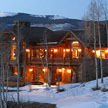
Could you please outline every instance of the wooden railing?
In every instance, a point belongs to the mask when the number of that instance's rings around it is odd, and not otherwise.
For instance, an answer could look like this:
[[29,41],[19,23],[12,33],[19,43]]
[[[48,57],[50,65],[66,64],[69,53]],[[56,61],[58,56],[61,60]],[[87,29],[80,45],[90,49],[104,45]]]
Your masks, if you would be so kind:
[[[53,65],[79,65],[81,63],[81,59],[77,59],[71,58],[73,59],[67,58],[62,59],[64,58],[48,58],[48,64]],[[34,57],[30,59],[27,59],[26,63],[40,64],[41,64],[45,65],[46,63],[46,59],[44,58],[36,58]]]

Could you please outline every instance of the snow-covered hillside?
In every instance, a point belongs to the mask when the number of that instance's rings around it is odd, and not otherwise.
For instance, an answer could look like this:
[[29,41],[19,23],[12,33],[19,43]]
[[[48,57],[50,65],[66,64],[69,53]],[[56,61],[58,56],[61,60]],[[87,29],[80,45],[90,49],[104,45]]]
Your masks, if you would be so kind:
[[34,17],[39,17],[48,18],[52,20],[63,19],[69,19],[67,18],[62,16],[56,15],[30,15]]
[[70,29],[75,28],[75,26],[71,24],[67,23],[63,23],[65,24],[35,24],[30,26],[33,27],[45,27],[53,31],[62,30],[72,30]]
[[32,25],[33,26],[37,26],[46,27],[50,29],[55,31],[58,30],[69,30],[76,29],[80,29],[84,28],[84,22],[83,20],[73,19],[67,18],[62,16],[56,15],[39,15],[24,13],[20,13],[4,12],[0,12],[0,23],[4,25],[3,26],[5,25],[5,27],[7,26],[8,28],[8,25],[13,25],[13,22],[16,20],[29,21]]
[[18,13],[6,12],[0,12],[0,17],[5,17],[10,16],[14,16]]
[[[69,19],[67,18],[62,16],[56,15],[38,15],[30,14],[30,16],[34,17],[38,17],[42,18],[40,17],[44,18],[49,17],[47,18],[55,20],[58,19]],[[14,16],[18,14],[19,13],[7,12],[0,12],[0,17],[1,17]]]
[[[29,101],[36,102],[49,103],[56,104],[57,106],[57,108],[108,108],[108,92],[102,92],[101,90],[93,91],[92,88],[95,87],[96,81],[92,81],[90,82],[85,83],[79,84],[81,83],[71,84],[63,85],[60,87],[66,89],[64,90],[66,91],[57,93],[56,89],[58,88],[55,86],[53,86],[48,90],[45,89],[45,85],[39,85],[41,86],[33,85],[31,87],[31,92],[29,91],[30,89],[30,85],[24,86],[26,87],[22,87],[19,89],[23,91],[20,91],[20,99],[22,102]],[[17,96],[16,92],[11,92],[9,93],[8,94],[8,100],[12,100],[13,102],[13,97],[14,98],[16,102]],[[105,84],[106,88],[108,88],[108,77],[104,79]],[[100,87],[104,86],[100,83],[100,79],[99,81],[99,85]],[[13,89],[15,90],[17,88],[10,88],[8,89]]]
[[53,15],[53,16],[49,18],[54,20],[58,19],[68,19],[68,18],[61,16],[57,15]]

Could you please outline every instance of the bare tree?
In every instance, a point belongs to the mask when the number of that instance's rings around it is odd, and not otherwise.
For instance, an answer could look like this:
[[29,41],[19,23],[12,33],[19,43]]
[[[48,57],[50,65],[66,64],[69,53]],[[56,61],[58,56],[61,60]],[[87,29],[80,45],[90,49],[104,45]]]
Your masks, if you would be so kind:
[[[108,44],[108,31],[107,27],[108,29],[107,20],[107,8],[104,1],[100,0],[92,0],[90,5],[89,10],[87,14],[87,18],[89,18],[86,20],[91,21],[95,22],[94,23],[94,29],[95,27],[94,32],[95,32],[94,35],[95,35],[94,38],[94,43],[95,57],[95,65],[96,63],[97,65],[96,60],[97,62],[96,57],[97,59],[96,54],[96,47],[95,49],[96,45],[96,39],[97,41],[96,32],[97,34],[97,35],[99,39],[98,38],[99,43],[100,53],[100,62],[101,76],[101,83],[103,83],[103,68],[102,57],[102,53],[101,38],[101,25],[100,27],[101,23],[100,23],[102,19],[103,21],[103,15],[104,17],[106,22],[106,26],[107,40],[107,46]],[[97,73],[96,77],[98,75]]]
[[102,2],[99,0],[98,1],[96,5],[97,9],[96,8],[96,13],[98,25],[98,33],[99,41],[100,55],[100,61],[101,75],[101,83],[103,83],[103,68],[102,57],[102,53],[101,40],[100,27],[100,22],[102,15]]
[[21,62],[20,61],[21,47],[21,42],[22,38],[21,31],[22,28],[20,24],[20,21],[18,21],[16,22],[17,28],[17,34],[16,36],[17,40],[16,41],[17,45],[16,43],[17,47],[17,54],[16,52],[17,60],[17,67],[18,71],[17,78],[17,105],[19,105],[20,99],[19,89],[20,81],[20,66]]
[[[108,13],[107,2],[105,1],[103,1],[102,6],[103,17],[105,20],[106,29],[107,41],[107,48],[108,46]],[[107,66],[107,72],[108,70],[108,65]],[[108,59],[107,58],[107,62],[108,64]]]
[[50,79],[50,72],[48,66],[48,42],[47,31],[45,31],[45,39],[46,51],[46,66],[47,68],[46,77],[48,85],[49,87],[51,82]]
[[97,61],[96,48],[96,21],[97,17],[96,12],[97,8],[96,10],[96,1],[94,0],[92,0],[89,6],[88,13],[87,11],[86,17],[86,21],[90,22],[91,24],[92,22],[93,27],[89,29],[93,29],[92,32],[93,30],[93,34],[92,34],[94,38],[94,45],[95,55],[95,59],[96,73],[96,88],[98,88],[98,65]]

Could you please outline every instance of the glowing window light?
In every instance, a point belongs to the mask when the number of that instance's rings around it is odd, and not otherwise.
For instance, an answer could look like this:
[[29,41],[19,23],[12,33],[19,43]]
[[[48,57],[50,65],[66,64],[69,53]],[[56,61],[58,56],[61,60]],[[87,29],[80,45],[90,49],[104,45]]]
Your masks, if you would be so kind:
[[78,49],[78,52],[81,52],[82,50],[83,49]]
[[63,49],[64,52],[67,50]]
[[30,52],[30,49],[26,49],[26,52]]
[[[101,50],[96,50],[96,54],[97,52],[99,55],[100,51]],[[95,53],[95,50],[92,50],[93,53]]]
[[29,72],[32,72],[34,70],[31,68],[30,67]]
[[13,56],[15,56],[15,53],[13,53]]
[[15,73],[13,74],[17,76],[19,74],[17,72],[13,72]]
[[62,68],[62,72],[65,72],[65,68]]
[[96,54],[100,54],[100,50],[98,50],[97,49]]
[[70,49],[66,49],[66,52],[70,52]]
[[79,42],[78,41],[74,41],[74,42],[71,43],[73,44],[79,44]]
[[108,49],[104,51],[106,52],[104,53],[108,53]]
[[67,69],[67,73],[71,73],[71,69]]
[[47,70],[47,67],[45,67],[41,70],[44,72],[48,71]]
[[47,49],[45,49],[45,52],[47,52]]
[[57,53],[58,50],[56,49],[54,49],[54,53]]
[[53,52],[53,49],[51,49],[51,52]]
[[43,72],[47,72],[46,71],[45,67],[44,69],[42,69]]
[[12,40],[15,40],[15,37],[13,37]]
[[62,68],[63,72],[65,69],[66,68]]
[[62,69],[58,69],[58,72],[62,72]]
[[92,50],[93,53],[95,53],[95,50]]

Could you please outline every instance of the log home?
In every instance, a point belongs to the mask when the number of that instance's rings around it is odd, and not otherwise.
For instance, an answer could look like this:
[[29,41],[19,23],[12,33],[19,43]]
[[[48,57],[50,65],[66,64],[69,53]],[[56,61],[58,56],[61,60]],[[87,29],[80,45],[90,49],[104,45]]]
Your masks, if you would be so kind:
[[[57,81],[60,81],[61,83],[65,83],[82,82],[91,80],[95,79],[95,67],[94,54],[95,52],[93,47],[92,40],[90,44],[87,39],[86,40],[87,35],[84,30],[80,30],[62,31],[52,31],[44,27],[31,27],[29,22],[16,21],[14,26],[9,28],[3,32],[3,34],[1,37],[1,45],[5,47],[4,48],[6,54],[6,50],[8,50],[8,54],[6,55],[10,55],[9,60],[9,76],[17,76],[18,72],[17,65],[17,44],[19,40],[20,46],[20,77],[22,77],[25,82],[30,82],[39,80],[45,83],[47,82],[48,78],[50,78],[51,82],[51,84],[56,84]],[[105,75],[107,74],[105,70],[107,69],[107,62],[106,62],[108,58],[108,48],[106,47],[105,36],[102,42],[102,49],[103,69]],[[96,53],[98,60],[98,70],[100,73],[100,50],[98,45],[97,44]],[[6,66],[6,62],[8,62],[8,59],[5,60],[5,64]],[[6,67],[5,65],[4,67],[5,72],[6,71]],[[8,45],[7,47],[4,46]]]

